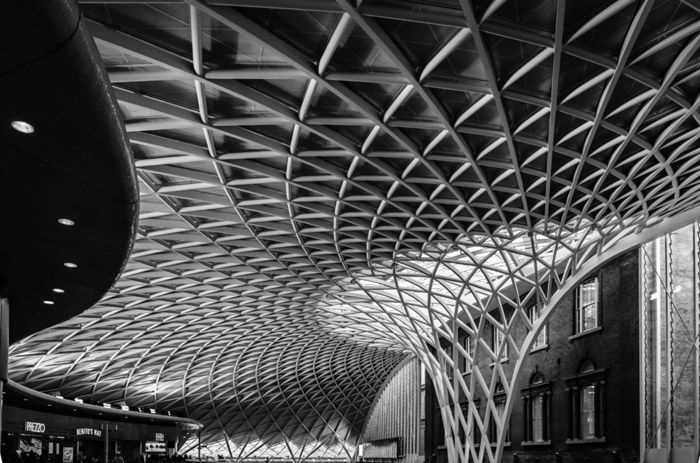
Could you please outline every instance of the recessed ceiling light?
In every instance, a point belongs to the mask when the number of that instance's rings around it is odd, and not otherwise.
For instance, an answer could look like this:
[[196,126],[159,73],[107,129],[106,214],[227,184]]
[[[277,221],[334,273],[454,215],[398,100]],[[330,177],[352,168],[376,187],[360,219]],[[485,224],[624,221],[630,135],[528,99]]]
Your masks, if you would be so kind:
[[51,290],[55,293],[59,294],[63,294],[65,291],[63,289],[59,288],[54,288]]
[[53,305],[54,303],[54,301],[48,300],[44,300],[43,303],[47,305]]
[[12,128],[20,133],[29,134],[33,133],[35,129],[32,125],[27,122],[19,120],[15,120],[11,122],[11,124]]
[[66,218],[59,218],[58,221],[61,225],[70,226],[76,225],[75,224],[75,222],[73,220]]
[[65,262],[63,265],[68,268],[77,268],[77,264],[76,264],[72,262]]

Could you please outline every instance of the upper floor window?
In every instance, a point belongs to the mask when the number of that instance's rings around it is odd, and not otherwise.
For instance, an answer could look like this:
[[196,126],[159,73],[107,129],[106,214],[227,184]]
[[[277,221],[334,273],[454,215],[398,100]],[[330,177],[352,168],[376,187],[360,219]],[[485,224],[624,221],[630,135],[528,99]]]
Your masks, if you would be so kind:
[[[533,346],[533,350],[541,348],[546,347],[548,343],[548,327],[547,323],[545,323],[534,342]],[[534,325],[541,315],[542,310],[542,306],[539,304],[535,304],[528,309],[528,315],[532,324]]]
[[599,281],[597,276],[586,281],[577,287],[576,292],[576,309],[575,313],[576,333],[581,333],[595,328],[599,326],[599,296]]
[[508,360],[508,349],[509,345],[505,340],[505,333],[495,326],[493,326],[492,337],[492,349],[496,355],[497,355],[501,345],[503,345],[503,349],[500,357],[500,361],[504,361]]
[[467,373],[471,372],[472,368],[474,351],[474,341],[472,335],[465,336],[463,341],[464,349],[467,355],[465,356],[464,363],[464,367],[463,372]]
[[444,351],[446,358],[445,362],[446,370],[448,377],[452,378],[453,374],[453,348],[452,344],[448,344],[444,347]]

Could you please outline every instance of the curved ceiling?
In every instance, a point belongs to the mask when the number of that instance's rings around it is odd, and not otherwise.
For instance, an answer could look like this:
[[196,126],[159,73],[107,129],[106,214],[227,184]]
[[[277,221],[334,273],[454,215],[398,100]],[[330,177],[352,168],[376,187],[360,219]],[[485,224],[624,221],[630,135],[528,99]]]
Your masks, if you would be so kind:
[[[91,399],[172,410],[204,421],[207,441],[225,440],[234,455],[261,454],[269,448],[298,458],[351,452],[374,395],[392,369],[409,353],[420,355],[458,324],[470,332],[475,313],[540,296],[535,290],[510,295],[507,288],[532,288],[542,267],[555,279],[562,258],[596,252],[596,245],[700,206],[699,105],[700,14],[678,1],[511,1],[507,2],[407,1],[223,1],[110,2],[97,0],[81,5],[105,64],[126,123],[141,186],[141,207],[137,241],[122,277],[99,304],[74,319],[21,341],[12,348],[13,379],[33,387]],[[488,320],[503,330],[499,316]]]

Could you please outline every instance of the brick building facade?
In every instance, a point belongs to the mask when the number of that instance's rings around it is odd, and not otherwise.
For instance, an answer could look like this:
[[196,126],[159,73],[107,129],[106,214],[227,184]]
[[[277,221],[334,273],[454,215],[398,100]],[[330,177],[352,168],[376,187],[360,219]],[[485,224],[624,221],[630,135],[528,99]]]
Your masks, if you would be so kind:
[[[563,300],[548,321],[546,333],[541,335],[538,345],[527,357],[520,383],[516,389],[519,393],[511,414],[509,432],[510,438],[505,450],[503,462],[639,462],[639,324],[639,251],[632,251],[608,263],[592,274],[583,285],[588,284],[588,292],[596,294],[595,322],[592,317],[586,322],[577,310],[577,300],[586,298],[575,291]],[[429,384],[426,388],[426,420],[425,455],[429,463],[446,463],[447,458],[444,446],[444,430],[438,404]],[[477,395],[474,399],[483,414],[484,402]],[[506,371],[513,368],[508,359],[502,359]],[[516,341],[525,336],[523,332],[515,335]],[[487,332],[486,337],[495,335]]]
[[[502,461],[520,463],[638,463],[688,463],[698,461],[700,408],[700,354],[697,348],[700,330],[700,225],[692,224],[618,257],[594,271],[557,306],[524,363],[508,425],[508,437]],[[447,463],[446,438],[439,404],[429,376],[423,371],[420,384],[423,414],[417,429],[423,442],[416,461],[428,463]],[[488,356],[481,355],[463,332],[458,339],[465,351],[474,357],[480,371],[494,371]],[[476,392],[473,401],[483,420],[487,401]],[[463,357],[456,370],[468,384],[471,373]],[[506,354],[501,365],[509,376],[516,363]],[[480,342],[499,344],[495,334],[489,327]],[[523,328],[513,336],[515,343],[520,343],[526,334]],[[408,392],[392,390],[391,399],[395,401]],[[394,412],[398,423],[406,410],[396,406]],[[441,348],[452,358],[452,345],[446,342]],[[417,399],[415,389],[410,389],[411,402]],[[473,441],[483,445],[477,430]],[[496,389],[494,404],[499,407],[499,393]],[[462,411],[469,403],[460,397]],[[396,432],[395,438],[406,438],[405,433]],[[514,314],[506,310],[503,315],[510,318]]]

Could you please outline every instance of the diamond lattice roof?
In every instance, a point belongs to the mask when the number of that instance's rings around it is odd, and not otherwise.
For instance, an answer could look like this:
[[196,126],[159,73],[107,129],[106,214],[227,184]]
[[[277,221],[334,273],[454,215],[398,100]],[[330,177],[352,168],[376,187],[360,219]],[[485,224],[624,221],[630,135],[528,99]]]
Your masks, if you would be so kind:
[[[120,103],[140,179],[141,205],[138,239],[122,277],[99,304],[82,315],[12,346],[13,378],[41,390],[60,389],[65,395],[182,412],[205,423],[204,439],[213,442],[226,437],[236,452],[258,454],[264,449],[305,456],[321,452],[342,452],[354,445],[375,394],[388,373],[409,353],[422,355],[456,319],[468,332],[476,314],[489,310],[495,302],[520,304],[508,289],[535,284],[543,267],[555,273],[564,258],[595,253],[595,246],[698,206],[700,116],[698,110],[700,14],[679,1],[411,1],[239,0],[139,2],[95,0],[81,4]],[[538,297],[535,291],[524,291],[523,299]]]

